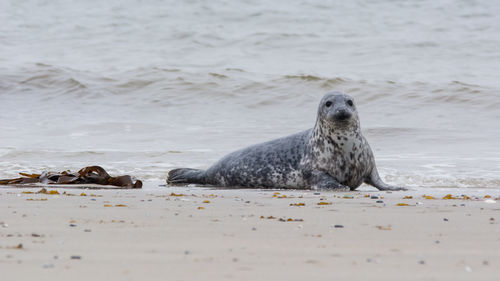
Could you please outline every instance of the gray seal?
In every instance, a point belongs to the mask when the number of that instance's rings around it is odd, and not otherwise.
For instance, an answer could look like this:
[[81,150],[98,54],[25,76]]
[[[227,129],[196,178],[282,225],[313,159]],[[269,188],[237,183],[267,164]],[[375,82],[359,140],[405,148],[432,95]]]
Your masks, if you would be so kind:
[[380,190],[403,190],[404,188],[391,186],[383,182],[379,176],[371,148],[361,132],[358,114],[352,96],[337,92],[333,92],[325,95],[320,102],[317,114],[317,119],[314,128],[286,137],[251,146],[228,154],[206,170],[184,168],[174,169],[168,173],[167,184],[205,184],[226,187],[316,189],[328,189],[344,191],[357,189],[363,182],[373,186]]

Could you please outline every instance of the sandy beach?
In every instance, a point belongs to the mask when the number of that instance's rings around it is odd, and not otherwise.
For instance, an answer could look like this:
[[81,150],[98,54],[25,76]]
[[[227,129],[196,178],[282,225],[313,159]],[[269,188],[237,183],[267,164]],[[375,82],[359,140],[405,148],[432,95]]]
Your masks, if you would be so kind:
[[92,190],[47,188],[48,192],[55,189],[59,194],[36,194],[40,188],[0,188],[0,271],[4,280],[277,280],[497,280],[500,273],[500,220],[499,191],[488,189],[467,190],[434,188],[390,193],[375,191],[368,187],[358,192],[339,193],[329,192],[275,190],[218,190],[196,187],[159,187],[149,182],[143,190]]

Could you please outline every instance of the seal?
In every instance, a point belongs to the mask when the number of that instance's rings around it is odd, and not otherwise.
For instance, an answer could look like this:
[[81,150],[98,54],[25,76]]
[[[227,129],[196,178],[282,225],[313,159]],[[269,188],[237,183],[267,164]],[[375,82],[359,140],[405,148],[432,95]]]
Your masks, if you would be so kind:
[[330,189],[342,191],[354,190],[364,183],[370,184],[380,190],[404,190],[404,188],[392,186],[385,183],[380,179],[376,166],[372,150],[361,132],[359,118],[353,98],[346,94],[338,92],[332,92],[325,95],[320,102],[317,113],[317,118],[314,128],[286,137],[251,146],[228,154],[206,170],[183,168],[175,169],[168,172],[167,184],[205,184],[226,187],[315,189]]

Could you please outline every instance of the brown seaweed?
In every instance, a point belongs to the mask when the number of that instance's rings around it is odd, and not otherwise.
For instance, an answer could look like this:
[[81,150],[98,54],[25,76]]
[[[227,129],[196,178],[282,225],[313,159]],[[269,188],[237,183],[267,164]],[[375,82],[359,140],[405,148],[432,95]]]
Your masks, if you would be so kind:
[[64,171],[59,173],[51,172],[44,172],[40,174],[35,174],[19,173],[22,177],[11,179],[0,179],[0,185],[13,185],[34,184],[38,183],[55,185],[60,184],[68,185],[69,184],[85,184],[108,185],[117,186],[125,189],[134,188],[142,188],[142,182],[138,179],[134,184],[132,177],[128,175],[113,177],[108,174],[101,166],[90,166],[81,169],[76,173],[72,173],[69,171]]

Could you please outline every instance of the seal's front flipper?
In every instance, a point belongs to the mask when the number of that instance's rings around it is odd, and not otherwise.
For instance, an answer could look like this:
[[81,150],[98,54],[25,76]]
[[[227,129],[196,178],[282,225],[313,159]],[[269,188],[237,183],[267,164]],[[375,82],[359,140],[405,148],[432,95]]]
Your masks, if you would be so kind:
[[389,185],[385,183],[381,180],[377,170],[375,166],[370,175],[370,176],[365,179],[365,183],[369,184],[373,186],[382,191],[396,191],[407,190],[406,188],[402,187],[398,187]]
[[350,188],[341,184],[331,176],[329,174],[322,171],[316,170],[318,171],[313,171],[309,179],[312,189],[319,190],[327,190],[344,191],[348,191],[351,189]]
[[197,169],[181,168],[177,169],[176,169],[169,171],[167,179],[167,183],[170,184],[183,184],[192,183],[203,184],[205,183],[204,176],[205,171]]

